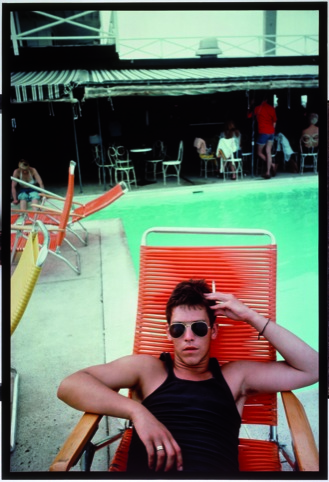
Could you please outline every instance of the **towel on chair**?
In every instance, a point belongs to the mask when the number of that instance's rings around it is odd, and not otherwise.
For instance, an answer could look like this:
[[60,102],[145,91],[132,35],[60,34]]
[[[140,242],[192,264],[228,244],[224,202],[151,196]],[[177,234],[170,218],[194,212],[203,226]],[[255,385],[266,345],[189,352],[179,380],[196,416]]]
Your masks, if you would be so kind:
[[291,156],[294,152],[292,149],[288,140],[282,133],[279,133],[277,136],[277,151],[281,151],[282,149],[283,153],[285,162],[287,162],[289,161]]
[[228,139],[224,138],[220,138],[217,147],[216,153],[217,157],[223,157],[224,155],[224,160],[232,159],[234,156],[233,157],[234,151],[235,153],[237,149],[235,140],[233,137]]
[[221,158],[220,166],[220,170],[221,174],[224,170],[223,160],[224,161],[230,160],[229,161],[234,165],[235,165],[234,160],[234,152],[236,152],[237,148],[236,142],[234,138],[233,137],[228,139],[224,138],[220,138],[218,143],[216,152],[216,156]]
[[204,140],[200,138],[195,138],[194,143],[194,147],[196,147],[198,154],[206,154],[207,152],[206,144]]

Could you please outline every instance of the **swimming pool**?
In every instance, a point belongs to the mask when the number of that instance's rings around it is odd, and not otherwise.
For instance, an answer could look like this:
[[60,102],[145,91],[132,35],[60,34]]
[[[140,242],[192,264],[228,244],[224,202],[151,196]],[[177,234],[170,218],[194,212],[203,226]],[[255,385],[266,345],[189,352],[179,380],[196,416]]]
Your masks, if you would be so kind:
[[313,348],[318,349],[318,188],[316,176],[303,179],[299,178],[273,183],[267,183],[263,181],[256,181],[248,183],[229,183],[212,186],[172,189],[149,192],[130,192],[109,207],[93,215],[90,219],[122,218],[135,269],[138,275],[139,253],[140,243],[143,232],[150,227],[163,226],[238,228],[253,228],[269,230],[274,234],[278,247],[277,318],[278,322],[291,330],[310,344]]

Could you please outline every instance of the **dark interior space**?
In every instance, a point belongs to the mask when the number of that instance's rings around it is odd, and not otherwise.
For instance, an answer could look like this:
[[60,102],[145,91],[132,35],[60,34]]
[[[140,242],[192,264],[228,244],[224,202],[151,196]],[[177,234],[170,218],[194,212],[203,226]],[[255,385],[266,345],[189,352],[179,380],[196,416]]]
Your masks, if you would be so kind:
[[[10,109],[11,129],[10,156],[9,161],[12,173],[20,158],[26,158],[40,173],[46,185],[56,182],[66,182],[66,171],[70,159],[77,160],[74,129],[76,133],[82,183],[97,181],[98,171],[93,161],[89,140],[90,136],[98,134],[100,124],[106,164],[106,149],[110,144],[123,145],[128,149],[145,146],[150,147],[160,138],[166,145],[169,158],[174,159],[177,155],[179,141],[184,140],[184,160],[182,166],[182,175],[187,176],[198,173],[199,165],[199,158],[193,146],[194,137],[202,137],[212,149],[216,149],[219,135],[223,129],[225,121],[232,119],[242,135],[242,150],[246,152],[251,150],[252,120],[247,118],[248,101],[246,90],[206,95],[146,97],[136,96],[90,99],[74,104],[63,102],[40,102],[28,104],[11,104]],[[307,123],[307,113],[319,111],[318,89],[296,89],[284,90],[274,92],[278,98],[277,114],[278,118],[278,132],[282,132],[289,140],[293,149],[298,151],[298,141],[301,130]],[[262,91],[250,92],[250,99],[255,99],[255,106],[261,99]],[[301,104],[301,95],[308,95],[308,104],[306,110]]]

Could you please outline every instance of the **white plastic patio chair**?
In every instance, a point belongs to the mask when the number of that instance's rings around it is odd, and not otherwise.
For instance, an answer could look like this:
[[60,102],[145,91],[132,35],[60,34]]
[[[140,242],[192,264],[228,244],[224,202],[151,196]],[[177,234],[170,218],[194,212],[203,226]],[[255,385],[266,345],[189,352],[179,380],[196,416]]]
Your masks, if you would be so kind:
[[[165,161],[162,163],[163,171],[163,180],[165,186],[166,184],[166,178],[169,177],[177,177],[177,183],[180,184],[180,173],[181,165],[183,158],[183,141],[180,141],[179,146],[177,159],[175,160],[171,160]],[[167,171],[169,167],[173,167],[175,171],[168,174]]]
[[[126,182],[130,190],[132,184],[136,184],[134,185],[137,186],[137,182],[136,177],[134,166],[129,158],[129,152],[122,146],[115,147],[111,145],[108,149],[108,155],[111,159],[114,164],[115,180],[116,184],[121,181]],[[117,178],[120,176],[120,179]]]
[[[91,146],[92,153],[93,157],[93,161],[94,161],[98,168],[98,173],[99,185],[103,184],[102,183],[101,176],[102,169],[104,168],[104,177],[105,175],[105,169],[107,169],[109,173],[110,183],[110,185],[113,185],[112,172],[113,168],[114,170],[114,165],[110,157],[109,158],[108,156],[109,160],[108,164],[102,164],[101,151],[101,146],[97,144]],[[105,183],[106,181],[106,176],[105,178]]]
[[[318,149],[319,138],[318,134],[310,135],[304,134],[300,140],[300,174],[303,174],[304,168],[313,168],[314,173],[318,172],[317,171]],[[308,164],[305,164],[305,159],[308,158]]]
[[[166,155],[166,148],[161,140],[159,140],[154,143],[152,151],[153,159],[149,160],[149,159],[146,160],[145,167],[145,172],[146,178],[148,178],[148,174],[152,174],[153,176],[152,180],[156,181],[157,174],[162,172],[162,164],[165,159]],[[161,166],[161,170],[158,169],[158,166]]]

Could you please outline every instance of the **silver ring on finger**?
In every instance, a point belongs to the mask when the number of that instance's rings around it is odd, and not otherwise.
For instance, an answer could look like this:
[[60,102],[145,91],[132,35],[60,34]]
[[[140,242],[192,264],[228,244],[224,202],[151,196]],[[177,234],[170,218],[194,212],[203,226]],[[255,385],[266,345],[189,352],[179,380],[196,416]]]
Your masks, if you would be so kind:
[[156,450],[159,451],[164,450],[164,447],[161,445],[160,445],[156,447]]

